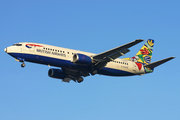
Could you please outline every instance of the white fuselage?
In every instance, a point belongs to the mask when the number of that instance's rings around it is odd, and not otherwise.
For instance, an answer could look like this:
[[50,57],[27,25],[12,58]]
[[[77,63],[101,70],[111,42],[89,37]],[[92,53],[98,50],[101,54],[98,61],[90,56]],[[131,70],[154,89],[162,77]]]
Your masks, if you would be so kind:
[[[18,57],[21,58],[22,58],[26,61],[32,62],[49,65],[51,66],[64,67],[66,66],[66,63],[71,62],[72,62],[73,54],[78,53],[91,57],[97,54],[95,54],[81,51],[77,50],[70,49],[59,47],[44,44],[25,42],[21,42],[23,43],[17,43],[20,45],[16,45],[5,48],[5,51],[9,54],[17,59]],[[118,58],[113,61],[108,62],[106,66],[105,65],[104,70],[105,68],[117,71],[123,71],[122,74],[117,74],[105,73],[105,75],[118,76],[125,76],[127,75],[123,75],[123,72],[131,73],[133,75],[138,75],[145,74],[143,64],[142,67],[139,69],[137,64],[134,62]],[[62,62],[60,65],[58,62],[58,60]],[[98,74],[103,74],[104,71],[103,71]]]

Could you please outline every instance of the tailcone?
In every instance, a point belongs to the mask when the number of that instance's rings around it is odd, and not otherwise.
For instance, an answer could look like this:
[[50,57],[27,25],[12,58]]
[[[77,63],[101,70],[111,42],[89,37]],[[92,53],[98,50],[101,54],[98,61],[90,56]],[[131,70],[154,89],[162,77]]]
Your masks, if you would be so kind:
[[154,70],[154,68],[144,67],[145,73],[152,73]]

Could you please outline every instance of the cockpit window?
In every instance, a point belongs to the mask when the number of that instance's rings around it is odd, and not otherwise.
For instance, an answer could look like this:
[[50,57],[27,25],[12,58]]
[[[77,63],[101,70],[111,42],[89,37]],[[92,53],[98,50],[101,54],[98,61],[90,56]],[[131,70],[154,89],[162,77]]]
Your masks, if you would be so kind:
[[22,44],[16,43],[18,44],[13,44],[13,46],[22,46]]

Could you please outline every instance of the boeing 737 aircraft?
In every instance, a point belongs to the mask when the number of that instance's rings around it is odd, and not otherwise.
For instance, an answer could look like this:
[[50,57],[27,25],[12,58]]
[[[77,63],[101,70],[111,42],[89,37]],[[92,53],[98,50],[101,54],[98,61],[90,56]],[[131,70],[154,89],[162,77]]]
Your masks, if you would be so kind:
[[152,51],[153,53],[154,40],[148,39],[147,41],[134,57],[126,58],[122,59],[118,58],[130,51],[129,48],[145,40],[141,39],[136,40],[131,42],[115,48],[98,54],[96,54],[75,50],[59,47],[43,44],[36,43],[26,42],[17,43],[11,46],[4,49],[6,53],[14,57],[16,61],[22,62],[21,67],[25,67],[25,61],[30,62],[42,64],[50,66],[60,67],[62,69],[57,69],[53,68],[49,69],[48,73],[49,77],[61,79],[65,82],[69,82],[71,80],[80,83],[83,81],[83,77],[86,77],[92,75],[98,74],[112,76],[124,76],[141,75],[153,72],[154,68],[174,58],[175,57],[170,57],[162,60],[151,63]]

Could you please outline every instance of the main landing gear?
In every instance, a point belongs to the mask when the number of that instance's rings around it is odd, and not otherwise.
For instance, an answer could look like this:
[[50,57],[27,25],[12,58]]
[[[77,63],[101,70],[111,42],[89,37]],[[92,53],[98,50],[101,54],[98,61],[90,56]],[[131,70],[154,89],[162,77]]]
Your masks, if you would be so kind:
[[78,83],[81,83],[84,79],[81,77],[80,76],[77,80]]
[[21,65],[22,69],[23,68],[25,67],[25,63],[23,62]]

